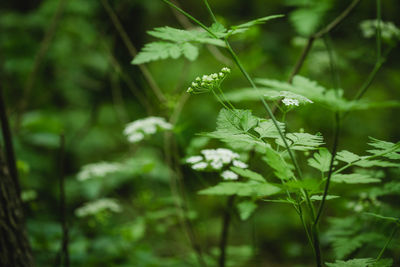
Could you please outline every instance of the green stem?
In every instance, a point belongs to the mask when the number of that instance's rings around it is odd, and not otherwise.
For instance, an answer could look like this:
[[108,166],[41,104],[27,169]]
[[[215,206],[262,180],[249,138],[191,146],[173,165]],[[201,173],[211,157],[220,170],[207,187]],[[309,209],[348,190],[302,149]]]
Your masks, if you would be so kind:
[[180,12],[188,18],[197,24],[206,31],[213,37],[217,39],[219,39],[209,28],[188,13],[183,10],[168,0],[161,0],[165,3],[173,8],[174,8]]
[[379,261],[381,258],[386,249],[395,235],[399,227],[397,226],[399,225],[396,225],[388,239],[384,246],[378,255],[376,259],[376,261]]
[[210,15],[214,22],[217,23],[217,20],[207,0],[203,0],[204,4],[205,4]]

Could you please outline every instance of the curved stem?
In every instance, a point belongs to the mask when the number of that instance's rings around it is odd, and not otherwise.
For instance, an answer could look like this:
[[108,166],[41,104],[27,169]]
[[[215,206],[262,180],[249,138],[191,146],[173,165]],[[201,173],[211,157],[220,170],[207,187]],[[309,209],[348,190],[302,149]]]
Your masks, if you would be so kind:
[[289,77],[288,82],[290,83],[292,82],[293,78],[300,70],[312,47],[313,43],[315,40],[320,38],[324,35],[328,33],[332,30],[344,20],[357,5],[360,1],[361,0],[354,0],[347,8],[330,23],[325,27],[316,33],[310,36],[308,39],[306,46],[304,48],[300,57],[296,63],[294,68]]
[[379,261],[381,258],[386,249],[397,232],[397,231],[399,227],[400,226],[396,225],[391,234],[386,242],[384,246],[378,255],[376,259],[376,261]]

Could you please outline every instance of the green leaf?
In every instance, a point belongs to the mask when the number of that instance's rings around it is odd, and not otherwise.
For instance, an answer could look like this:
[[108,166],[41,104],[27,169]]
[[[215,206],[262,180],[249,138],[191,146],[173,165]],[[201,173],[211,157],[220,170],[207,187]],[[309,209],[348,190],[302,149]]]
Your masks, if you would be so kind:
[[247,220],[254,212],[258,206],[252,201],[241,201],[237,206],[241,220]]
[[210,44],[218,46],[225,47],[225,43],[221,40],[211,37],[208,33],[204,31],[194,30],[186,30],[178,29],[166,26],[164,27],[159,27],[147,32],[148,34],[163,40],[171,41],[177,43],[184,43],[193,42],[197,43]]
[[266,147],[265,154],[267,156],[263,157],[263,158],[272,169],[274,169],[274,172],[277,177],[282,180],[288,180],[294,177],[294,175],[290,168],[290,165],[288,165],[280,154],[271,148]]
[[250,110],[244,110],[236,109],[232,111],[225,109],[221,109],[221,110],[217,118],[217,130],[219,130],[236,133],[241,133],[246,132],[256,125],[258,121],[257,118],[252,115]]
[[369,258],[366,258],[362,259],[353,259],[346,261],[341,261],[339,260],[334,263],[327,263],[325,264],[329,267],[389,267],[393,266],[393,260],[391,259],[381,259],[378,261],[374,260],[376,259]]
[[337,260],[335,263],[327,263],[325,264],[329,267],[368,267],[375,262],[375,260],[371,258],[366,258],[362,259],[353,259],[346,261]]
[[225,93],[225,95],[226,99],[233,102],[252,101],[259,101],[260,97],[264,97],[264,95],[269,93],[272,92],[276,93],[276,91],[272,91],[269,89],[267,89],[259,87],[257,91],[252,88],[245,88],[239,89]]
[[243,177],[249,178],[251,180],[258,181],[256,182],[266,183],[266,181],[263,177],[263,176],[259,174],[248,169],[244,169],[236,167],[231,167],[230,169],[239,175]]
[[[323,137],[320,135],[314,135],[306,133],[290,133],[286,135],[286,139],[290,148],[294,150],[304,151],[317,149],[320,145],[324,144],[323,141]],[[276,143],[281,146],[285,147],[284,143],[283,143],[282,139],[278,138],[277,140],[276,138]]]
[[185,43],[181,45],[182,51],[182,52],[185,57],[191,61],[195,61],[193,60],[197,59],[199,52],[197,47],[189,43]]
[[284,15],[270,15],[272,16],[268,16],[260,18],[241,24],[240,25],[232,26],[227,35],[229,36],[247,31],[249,28],[254,26],[257,25],[263,24],[268,21],[274,19],[284,17]]
[[199,194],[210,195],[233,195],[253,197],[263,197],[273,195],[278,193],[282,190],[278,187],[270,184],[264,183],[265,184],[246,182],[221,182],[215,186],[199,191]]
[[328,172],[329,170],[332,154],[325,148],[323,148],[318,151],[320,152],[315,153],[313,158],[308,159],[308,163],[310,166],[315,168],[321,171],[322,172]]
[[180,56],[181,54],[181,50],[179,45],[177,44],[166,42],[153,42],[145,45],[143,49],[139,52],[132,62],[132,64],[141,64],[157,60],[170,58],[176,58]]
[[367,212],[364,213],[366,214],[383,220],[394,222],[399,224],[400,223],[400,219],[395,217],[393,217],[383,216],[378,214]]
[[396,160],[400,159],[400,142],[396,143],[397,144],[390,142],[380,140],[370,137],[370,142],[367,144],[369,145],[375,148],[376,149],[368,150],[369,153],[379,156],[385,157],[391,159]]
[[355,184],[374,183],[382,181],[380,179],[371,177],[369,174],[363,173],[353,173],[351,174],[336,174],[332,175],[331,181],[333,182],[340,183]]
[[209,30],[214,33],[217,37],[222,38],[226,36],[227,30],[221,23],[215,22],[217,23],[213,23],[211,27],[209,27]]
[[345,150],[338,152],[336,155],[336,159],[342,161],[346,162],[347,163],[351,163],[360,159],[361,157],[353,153],[346,150]]
[[303,180],[292,180],[285,182],[284,186],[290,190],[291,189],[296,189],[294,190],[303,189],[313,192],[314,191],[318,191],[319,189],[320,183],[321,182],[315,179],[305,179]]
[[[393,103],[393,101],[379,103],[363,101],[352,101],[346,100],[343,96],[343,90],[327,89],[323,87],[316,82],[304,77],[298,75],[293,78],[292,84],[275,80],[267,79],[256,79],[256,83],[257,83],[263,86],[262,90],[263,94],[272,99],[276,96],[271,92],[269,93],[265,90],[288,91],[306,97],[315,103],[327,109],[334,111],[364,110],[372,107],[379,108],[398,106],[400,103]],[[250,97],[243,94],[246,92],[243,92],[241,97]],[[232,95],[237,98],[238,98],[238,95]],[[254,95],[250,96],[254,98]]]
[[217,127],[216,131],[209,133],[204,134],[209,137],[215,138],[227,143],[234,148],[238,149],[249,150],[255,147],[262,150],[268,145],[261,140],[250,135],[246,133],[251,129],[256,126],[259,119],[253,116],[249,110],[240,110],[238,109],[233,111],[222,108],[217,118]]
[[[261,119],[259,122],[258,126],[253,129],[260,135],[260,138],[280,138],[280,137],[279,133],[272,120],[271,119],[265,120],[266,119]],[[283,134],[285,131],[285,124],[280,122],[278,122],[278,124]]]

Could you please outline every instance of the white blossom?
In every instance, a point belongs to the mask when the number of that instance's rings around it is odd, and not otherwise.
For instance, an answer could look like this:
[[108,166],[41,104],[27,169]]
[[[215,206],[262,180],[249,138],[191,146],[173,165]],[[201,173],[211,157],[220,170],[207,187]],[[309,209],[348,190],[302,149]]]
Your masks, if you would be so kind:
[[146,118],[137,120],[126,125],[125,130],[124,128],[124,133],[127,137],[128,141],[132,143],[136,143],[144,139],[146,135],[150,135],[156,133],[157,129],[164,130],[169,130],[173,128],[173,127],[170,123],[166,122],[164,118],[158,117],[148,117]]
[[245,168],[249,167],[248,166],[247,164],[239,160],[233,160],[233,166],[244,169]]
[[283,103],[287,106],[299,106],[299,101],[296,99],[289,98],[285,97],[282,101],[282,103]]
[[124,167],[122,165],[118,163],[100,162],[96,163],[85,165],[79,173],[78,172],[77,179],[80,181],[82,181],[90,179],[96,177],[103,177],[111,173],[119,171]]
[[238,175],[235,173],[229,170],[225,170],[227,171],[222,172],[221,177],[225,180],[236,180],[238,179]]
[[204,159],[203,158],[202,156],[192,156],[186,159],[186,163],[188,163],[193,164],[198,162]]
[[123,211],[117,200],[109,198],[105,198],[101,199],[86,203],[82,206],[76,209],[75,212],[76,216],[80,217],[84,217],[96,214],[102,211],[107,210],[114,212],[119,212]]
[[197,163],[193,165],[192,164],[192,169],[197,170],[202,170],[206,168],[207,168],[208,164],[205,162],[200,162],[198,163]]

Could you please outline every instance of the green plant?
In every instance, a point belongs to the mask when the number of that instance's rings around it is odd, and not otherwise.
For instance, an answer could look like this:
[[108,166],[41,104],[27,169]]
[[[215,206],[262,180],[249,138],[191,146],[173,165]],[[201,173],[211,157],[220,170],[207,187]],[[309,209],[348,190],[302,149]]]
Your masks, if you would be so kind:
[[[168,0],[162,0],[167,4],[188,18],[204,30],[181,30],[169,27],[157,28],[147,33],[164,41],[147,44],[131,63],[138,64],[170,57],[174,59],[183,55],[188,59],[194,61],[198,56],[198,44],[211,44],[225,49],[235,63],[236,67],[250,84],[251,89],[240,89],[234,92],[224,93],[222,82],[231,71],[225,67],[216,73],[196,78],[187,89],[188,93],[197,94],[211,92],[223,107],[217,118],[217,127],[215,131],[201,134],[212,139],[217,139],[240,154],[225,150],[202,150],[200,155],[190,155],[186,160],[195,171],[219,172],[224,180],[211,187],[201,190],[198,194],[207,195],[229,196],[224,215],[220,246],[219,266],[225,266],[227,235],[233,206],[236,205],[242,219],[247,219],[264,201],[290,204],[294,208],[302,224],[310,246],[314,253],[316,266],[323,266],[323,259],[319,226],[324,214],[327,200],[334,200],[340,196],[330,194],[331,184],[360,185],[371,184],[368,190],[380,190],[373,184],[382,182],[385,175],[380,176],[376,170],[399,168],[400,144],[370,138],[368,145],[372,147],[365,156],[360,156],[346,150],[338,151],[341,130],[343,122],[351,111],[387,107],[399,107],[399,101],[373,102],[360,100],[370,86],[375,76],[398,39],[397,29],[391,24],[385,24],[381,27],[380,0],[377,1],[377,19],[375,24],[362,23],[362,28],[371,35],[371,27],[375,27],[377,38],[377,57],[375,66],[352,100],[346,99],[338,84],[334,57],[328,34],[335,27],[346,17],[359,1],[353,1],[347,9],[323,29],[314,33],[318,23],[312,22],[309,29],[299,28],[300,32],[310,36],[304,50],[291,75],[288,83],[269,79],[253,79],[246,70],[230,43],[229,38],[237,34],[244,33],[254,26],[283,16],[279,15],[265,17],[227,28],[217,20],[207,0],[202,1],[214,23],[209,27]],[[335,119],[332,150],[324,147],[324,139],[320,132],[310,134],[301,129],[297,132],[292,132],[287,129],[286,116],[301,105],[320,106],[332,112]],[[297,75],[301,68],[314,41],[323,37],[328,54],[334,84],[333,89],[328,89],[305,77]],[[333,220],[332,226],[337,230],[330,233],[339,258],[345,257],[365,243],[374,241],[379,234],[367,233],[348,243],[349,237],[357,231],[341,235],[337,233],[347,225],[347,221]],[[376,258],[362,258],[325,264],[329,266],[391,266],[391,259],[382,259],[383,254],[396,233],[399,221],[396,217],[387,217],[374,213],[369,213],[376,217],[393,223],[394,229]],[[254,116],[250,110],[235,108],[233,102],[238,103],[245,100],[260,100],[269,119]],[[266,164],[261,173],[251,170],[252,163],[259,156]],[[393,33],[384,33],[385,39],[390,39],[388,49],[382,53],[382,33],[384,29]],[[271,108],[271,102],[279,110],[282,117],[281,121],[277,121],[275,109]],[[245,163],[234,165],[240,159],[247,159]],[[300,16],[300,9],[292,18]],[[320,8],[324,11],[328,9],[328,5]],[[308,166],[299,163],[307,162]]]

